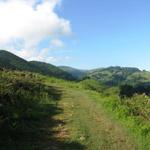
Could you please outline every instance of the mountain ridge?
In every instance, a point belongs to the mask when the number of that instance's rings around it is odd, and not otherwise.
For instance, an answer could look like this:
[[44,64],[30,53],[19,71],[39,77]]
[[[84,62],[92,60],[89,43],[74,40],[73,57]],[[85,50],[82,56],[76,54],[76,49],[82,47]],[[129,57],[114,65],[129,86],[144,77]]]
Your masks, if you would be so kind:
[[136,84],[141,83],[150,82],[150,72],[148,71],[142,71],[139,69],[135,67],[128,67],[112,66],[104,68],[100,68],[88,70],[77,69],[72,67],[66,66],[56,66],[45,62],[33,61],[27,61],[15,55],[14,54],[4,50],[0,50],[0,67],[3,68],[15,70],[27,71],[32,72],[39,73],[45,75],[51,76],[63,79],[72,80],[76,80],[93,79],[101,83],[112,86],[124,84]]
[[59,78],[70,80],[75,80],[75,78],[70,74],[53,65],[44,62],[32,61],[26,61],[25,59],[21,58],[18,56],[12,53],[5,50],[0,50],[0,67],[12,70],[27,71],[31,72],[40,73],[44,75],[53,76]]

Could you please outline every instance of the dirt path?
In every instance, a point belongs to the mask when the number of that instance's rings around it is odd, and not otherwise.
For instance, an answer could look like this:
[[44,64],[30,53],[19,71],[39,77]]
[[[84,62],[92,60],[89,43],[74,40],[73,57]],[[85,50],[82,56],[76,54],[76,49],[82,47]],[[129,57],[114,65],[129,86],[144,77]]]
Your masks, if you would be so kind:
[[87,94],[82,91],[72,90],[66,90],[63,92],[63,96],[61,101],[59,101],[58,107],[62,109],[64,111],[63,112],[54,116],[54,120],[57,120],[59,123],[52,129],[55,134],[55,138],[60,141],[65,143],[70,143],[70,145],[61,145],[60,148],[62,150],[84,150],[82,149],[89,150],[137,150],[137,148],[134,143],[130,142],[132,141],[127,135],[122,127],[117,123],[113,120],[112,120],[105,114],[100,105],[100,104],[91,99]]

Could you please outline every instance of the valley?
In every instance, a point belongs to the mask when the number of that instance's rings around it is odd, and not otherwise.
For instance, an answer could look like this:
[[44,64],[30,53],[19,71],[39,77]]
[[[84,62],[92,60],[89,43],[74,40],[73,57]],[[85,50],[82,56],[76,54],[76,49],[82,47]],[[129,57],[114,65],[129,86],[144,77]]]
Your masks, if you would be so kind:
[[[104,69],[98,69],[90,71],[80,70],[71,68],[71,72],[69,72],[68,67],[64,67],[62,71],[59,67],[40,62],[32,62],[30,63],[10,53],[4,51],[0,51],[0,55],[4,54],[6,59],[10,58],[6,61],[0,60],[0,142],[0,149],[5,150],[13,149],[14,150],[34,150],[38,149],[49,150],[150,150],[150,125],[149,114],[150,110],[149,95],[149,82],[150,76],[148,71],[142,71],[136,68],[118,67],[111,67]],[[29,66],[35,68],[31,72],[28,68]],[[23,63],[27,64],[26,68]],[[76,70],[77,74],[73,75]]]

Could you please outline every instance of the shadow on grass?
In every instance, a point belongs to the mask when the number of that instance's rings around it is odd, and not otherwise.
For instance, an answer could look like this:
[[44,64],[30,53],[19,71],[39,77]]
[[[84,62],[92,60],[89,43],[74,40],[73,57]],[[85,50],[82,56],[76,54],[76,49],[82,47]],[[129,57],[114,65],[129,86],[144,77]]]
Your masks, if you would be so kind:
[[[0,142],[0,150],[84,150],[85,148],[84,146],[79,143],[72,141],[74,142],[68,142],[64,140],[60,140],[60,139],[55,137],[57,133],[52,130],[53,127],[56,127],[60,125],[60,124],[64,126],[65,122],[58,120],[54,119],[55,115],[63,113],[63,110],[57,106],[57,102],[56,104],[39,104],[33,108],[31,114],[30,118],[26,118],[26,117],[18,122],[21,125],[17,127],[19,128],[12,128],[8,130],[1,131]],[[52,87],[49,87],[48,91],[54,101],[58,101],[61,99],[62,91]]]

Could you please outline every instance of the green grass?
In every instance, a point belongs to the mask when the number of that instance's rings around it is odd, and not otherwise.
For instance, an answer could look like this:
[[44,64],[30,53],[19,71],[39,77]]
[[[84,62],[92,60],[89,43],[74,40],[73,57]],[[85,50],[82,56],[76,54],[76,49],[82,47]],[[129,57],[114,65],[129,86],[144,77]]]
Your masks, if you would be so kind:
[[[68,82],[61,80],[53,79],[53,83],[55,86],[59,86],[65,89],[70,90],[66,93],[73,94],[72,96],[68,97],[68,103],[70,103],[70,110],[75,112],[70,112],[71,116],[71,124],[68,126],[72,126],[71,131],[73,140],[78,141],[84,145],[90,149],[94,150],[99,148],[104,149],[116,149],[119,139],[127,139],[124,141],[131,143],[126,145],[130,146],[127,149],[140,149],[145,150],[149,149],[149,137],[142,134],[143,131],[149,134],[147,123],[140,120],[134,116],[127,112],[134,106],[139,105],[139,107],[143,108],[141,104],[137,101],[133,100],[133,104],[127,108],[124,104],[120,102],[118,95],[119,91],[117,87],[112,87],[110,88],[101,86],[102,88],[96,84],[92,85],[93,81],[89,80],[89,84],[88,81],[78,83],[74,82]],[[93,109],[95,113],[103,112],[103,116],[109,121],[102,126],[93,120]],[[114,129],[114,126],[121,129],[120,133],[114,133],[114,137],[109,137],[109,134],[105,133],[105,129],[108,125],[108,124],[112,125]],[[116,141],[117,144],[113,147],[112,141],[119,135],[119,137]],[[144,99],[143,97],[139,97],[139,101]],[[98,130],[101,130],[100,134],[96,134]],[[75,105],[76,103],[77,107],[72,108],[72,105]],[[82,95],[86,95],[86,99],[82,97]],[[89,111],[89,107],[93,107],[90,112]],[[124,143],[121,144],[126,148],[127,148]],[[81,142],[80,139],[84,139],[84,142]],[[52,79],[45,80],[51,82]],[[87,104],[88,108],[84,108]],[[142,123],[139,126],[138,122]],[[147,106],[144,103],[143,106]],[[94,144],[90,144],[93,142],[94,140]],[[107,147],[101,147],[107,145]],[[85,136],[87,138],[85,141]],[[81,106],[85,106],[82,108]],[[107,144],[103,143],[107,142]],[[95,128],[98,127],[98,129]],[[91,119],[90,117],[91,114]]]
[[55,149],[70,150],[135,150],[150,150],[149,143],[150,143],[149,136],[149,97],[144,96],[136,96],[131,99],[120,100],[117,94],[119,93],[117,87],[103,87],[103,85],[99,85],[92,80],[88,80],[79,82],[66,81],[61,79],[52,78],[32,73],[13,71],[0,71],[0,145],[0,149],[4,150],[17,148],[23,150],[45,149],[57,150]]
[[136,143],[137,147],[137,149],[142,150],[149,150],[150,148],[150,138],[149,117],[149,105],[147,102],[149,101],[149,97],[144,95],[137,95],[130,99],[123,100],[125,101],[120,100],[118,96],[114,94],[112,95],[111,96],[112,92],[108,97],[108,94],[106,98],[105,94],[100,94],[96,92],[92,91],[87,91],[87,94],[98,103],[100,104],[105,111],[105,114],[110,117],[114,120],[118,122],[126,131],[125,131],[130,138]]
[[[133,146],[131,149],[134,147],[141,150],[145,150],[149,149],[149,142],[150,144],[149,135],[149,123],[148,119],[149,113],[149,106],[147,105],[148,97],[142,96],[133,97],[133,99],[125,100],[124,103],[119,99],[118,94],[119,92],[117,87],[108,88],[104,88],[102,92],[100,89],[100,93],[91,90],[90,86],[88,91],[87,89],[87,85],[85,88],[82,81],[79,85],[79,83],[65,82],[63,85],[63,81],[60,85],[64,87],[72,88],[71,92],[67,92],[70,93],[74,93],[74,98],[70,99],[69,100],[69,101],[77,103],[78,102],[77,107],[73,108],[69,107],[76,112],[77,112],[76,116],[72,116],[72,120],[75,124],[73,128],[74,130],[71,132],[75,134],[71,136],[73,136],[75,140],[83,139],[87,137],[85,145],[89,148],[93,140],[94,141],[100,141],[96,143],[99,143],[104,140],[100,139],[100,137],[105,137],[106,137],[108,145],[112,148],[113,148],[111,143],[110,146],[108,141],[112,141],[109,138],[108,134],[104,136],[104,134],[100,134],[100,136],[98,139],[97,134],[98,133],[92,133],[91,128],[94,130],[97,126],[103,130],[107,125],[108,124],[104,124],[103,129],[100,125],[96,125],[94,122],[93,118],[89,118],[91,112],[92,115],[92,110],[90,113],[87,108],[87,110],[81,107],[83,102],[85,106],[88,105],[89,101],[91,101],[88,107],[88,108],[96,103],[94,107],[93,105],[93,109],[97,114],[101,110],[105,111],[104,112],[103,117],[105,113],[106,114],[105,118],[110,118],[107,120],[111,120],[112,124],[114,124],[118,122],[119,126],[121,126],[122,133],[119,133],[121,139],[125,137],[123,136],[127,137],[127,141]],[[142,115],[144,114],[146,119],[144,120],[140,119],[143,117],[139,116],[135,116],[134,113],[135,108],[137,112],[141,112],[142,110]],[[89,98],[84,99],[82,96],[84,92],[84,94],[87,98],[87,94]],[[100,146],[99,144],[94,143],[95,145],[95,149]],[[118,136],[116,134],[113,138],[113,139]],[[77,91],[83,91],[81,92],[75,92]],[[94,135],[95,139],[91,137],[93,137]],[[70,104],[73,105],[75,104]],[[137,108],[138,105],[138,110]],[[97,109],[95,108],[98,107]],[[123,144],[125,147],[124,143]]]
[[124,150],[125,149],[132,150],[136,149],[136,145],[127,135],[123,128],[113,120],[106,115],[104,111],[99,102],[93,101],[95,100],[90,97],[86,95],[88,94],[84,91],[70,90],[66,89],[66,97],[61,101],[60,102],[61,107],[65,107],[65,109],[67,112],[65,115],[65,119],[67,115],[67,128],[69,129],[70,133],[70,139],[69,140],[78,142],[85,146],[85,149],[90,150],[99,150],[104,149],[113,150],[120,149]]
[[[29,72],[9,71],[5,70],[0,72],[0,150],[17,150],[15,149],[23,150],[48,149],[61,149],[61,148],[70,150],[71,149],[75,149],[84,147],[75,141],[68,141],[65,139],[61,140],[61,136],[59,134],[63,133],[62,129],[59,128],[60,124],[63,124],[64,120],[60,120],[54,117],[59,114],[63,114],[63,108],[59,107],[58,103],[61,98],[63,94],[63,90],[60,87],[56,86],[59,83],[65,84],[69,86],[72,83],[68,82],[68,83],[62,80],[46,77],[38,74],[28,73]],[[51,80],[48,83],[45,79]],[[55,131],[55,129],[59,129],[58,132]]]

